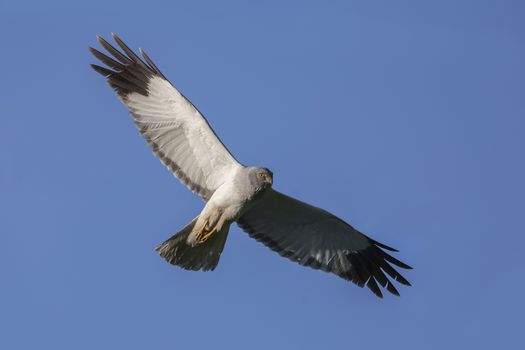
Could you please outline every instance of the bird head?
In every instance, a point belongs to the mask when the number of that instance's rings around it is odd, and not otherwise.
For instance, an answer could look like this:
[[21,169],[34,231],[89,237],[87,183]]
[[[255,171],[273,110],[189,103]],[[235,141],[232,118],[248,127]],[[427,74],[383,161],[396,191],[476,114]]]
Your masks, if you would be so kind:
[[254,168],[255,183],[262,189],[269,187],[271,187],[273,183],[273,174],[269,169],[260,167],[262,168]]

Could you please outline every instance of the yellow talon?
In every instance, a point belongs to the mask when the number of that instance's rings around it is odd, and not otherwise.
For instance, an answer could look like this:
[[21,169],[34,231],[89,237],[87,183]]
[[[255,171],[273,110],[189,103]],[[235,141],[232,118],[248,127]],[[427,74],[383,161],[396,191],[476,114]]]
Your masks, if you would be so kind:
[[201,244],[208,240],[216,231],[215,227],[214,229],[213,229],[207,233],[202,237],[198,239],[198,243]]
[[208,223],[208,220],[206,220],[202,227],[195,233],[195,241],[199,244],[201,244],[208,240],[211,235],[216,232],[216,229],[215,228],[209,231],[210,232],[205,232],[206,227]]
[[195,238],[197,242],[200,238],[200,237],[203,233],[208,222],[208,220],[206,220],[202,227],[195,233]]

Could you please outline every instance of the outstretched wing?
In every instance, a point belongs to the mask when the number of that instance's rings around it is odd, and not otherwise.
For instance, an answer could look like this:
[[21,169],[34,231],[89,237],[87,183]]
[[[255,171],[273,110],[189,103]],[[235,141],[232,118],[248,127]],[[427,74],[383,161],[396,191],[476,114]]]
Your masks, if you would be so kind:
[[99,42],[113,58],[91,47],[92,54],[110,69],[95,65],[91,65],[96,71],[106,77],[109,84],[117,93],[132,115],[135,123],[155,154],[168,168],[176,176],[193,191],[201,196],[204,200],[208,200],[214,192],[236,168],[241,166],[229,152],[213,131],[206,120],[194,106],[169,82],[143,50],[139,50],[145,62],[124,44],[116,35],[112,34],[114,40],[125,53],[122,53],[102,38],[97,36]]
[[382,297],[382,293],[376,282],[393,294],[400,294],[386,275],[402,284],[409,285],[411,284],[393,268],[391,264],[407,269],[412,268],[388,254],[383,249],[392,251],[396,250],[373,240],[361,233],[345,222],[324,210],[312,206],[287,196],[272,189],[268,189],[254,206],[250,209],[237,221],[240,227],[248,233],[253,238],[261,242],[284,257],[303,265],[333,273],[362,287],[366,284],[378,297]]

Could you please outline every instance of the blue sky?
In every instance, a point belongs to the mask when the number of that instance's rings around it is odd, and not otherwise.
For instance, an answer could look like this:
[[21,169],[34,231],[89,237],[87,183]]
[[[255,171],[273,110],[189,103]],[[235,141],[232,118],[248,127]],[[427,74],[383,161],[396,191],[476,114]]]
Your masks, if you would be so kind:
[[[209,347],[235,349],[317,349],[322,348],[411,349],[518,348],[523,324],[525,282],[523,276],[525,169],[525,5],[518,1],[355,1],[248,2],[216,1],[35,2],[2,0],[0,4],[0,35],[2,44],[0,174],[0,349],[204,349]],[[370,293],[333,276],[292,264],[233,227],[218,269],[212,273],[186,272],[164,262],[153,247],[179,229],[198,213],[203,205],[156,160],[138,134],[127,113],[100,76],[91,71],[88,46],[96,46],[95,34],[107,36],[114,30],[133,48],[144,47],[162,71],[197,105],[234,155],[243,163],[268,166],[275,174],[275,188],[335,213],[375,239],[400,249],[397,257],[416,268],[405,274],[414,287],[400,287],[401,297],[376,298]]]

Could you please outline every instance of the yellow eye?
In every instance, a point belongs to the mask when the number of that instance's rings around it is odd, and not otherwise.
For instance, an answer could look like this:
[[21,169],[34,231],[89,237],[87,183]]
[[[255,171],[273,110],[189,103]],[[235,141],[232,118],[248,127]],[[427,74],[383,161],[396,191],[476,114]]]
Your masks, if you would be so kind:
[[264,173],[258,173],[258,175],[260,178],[264,178]]

